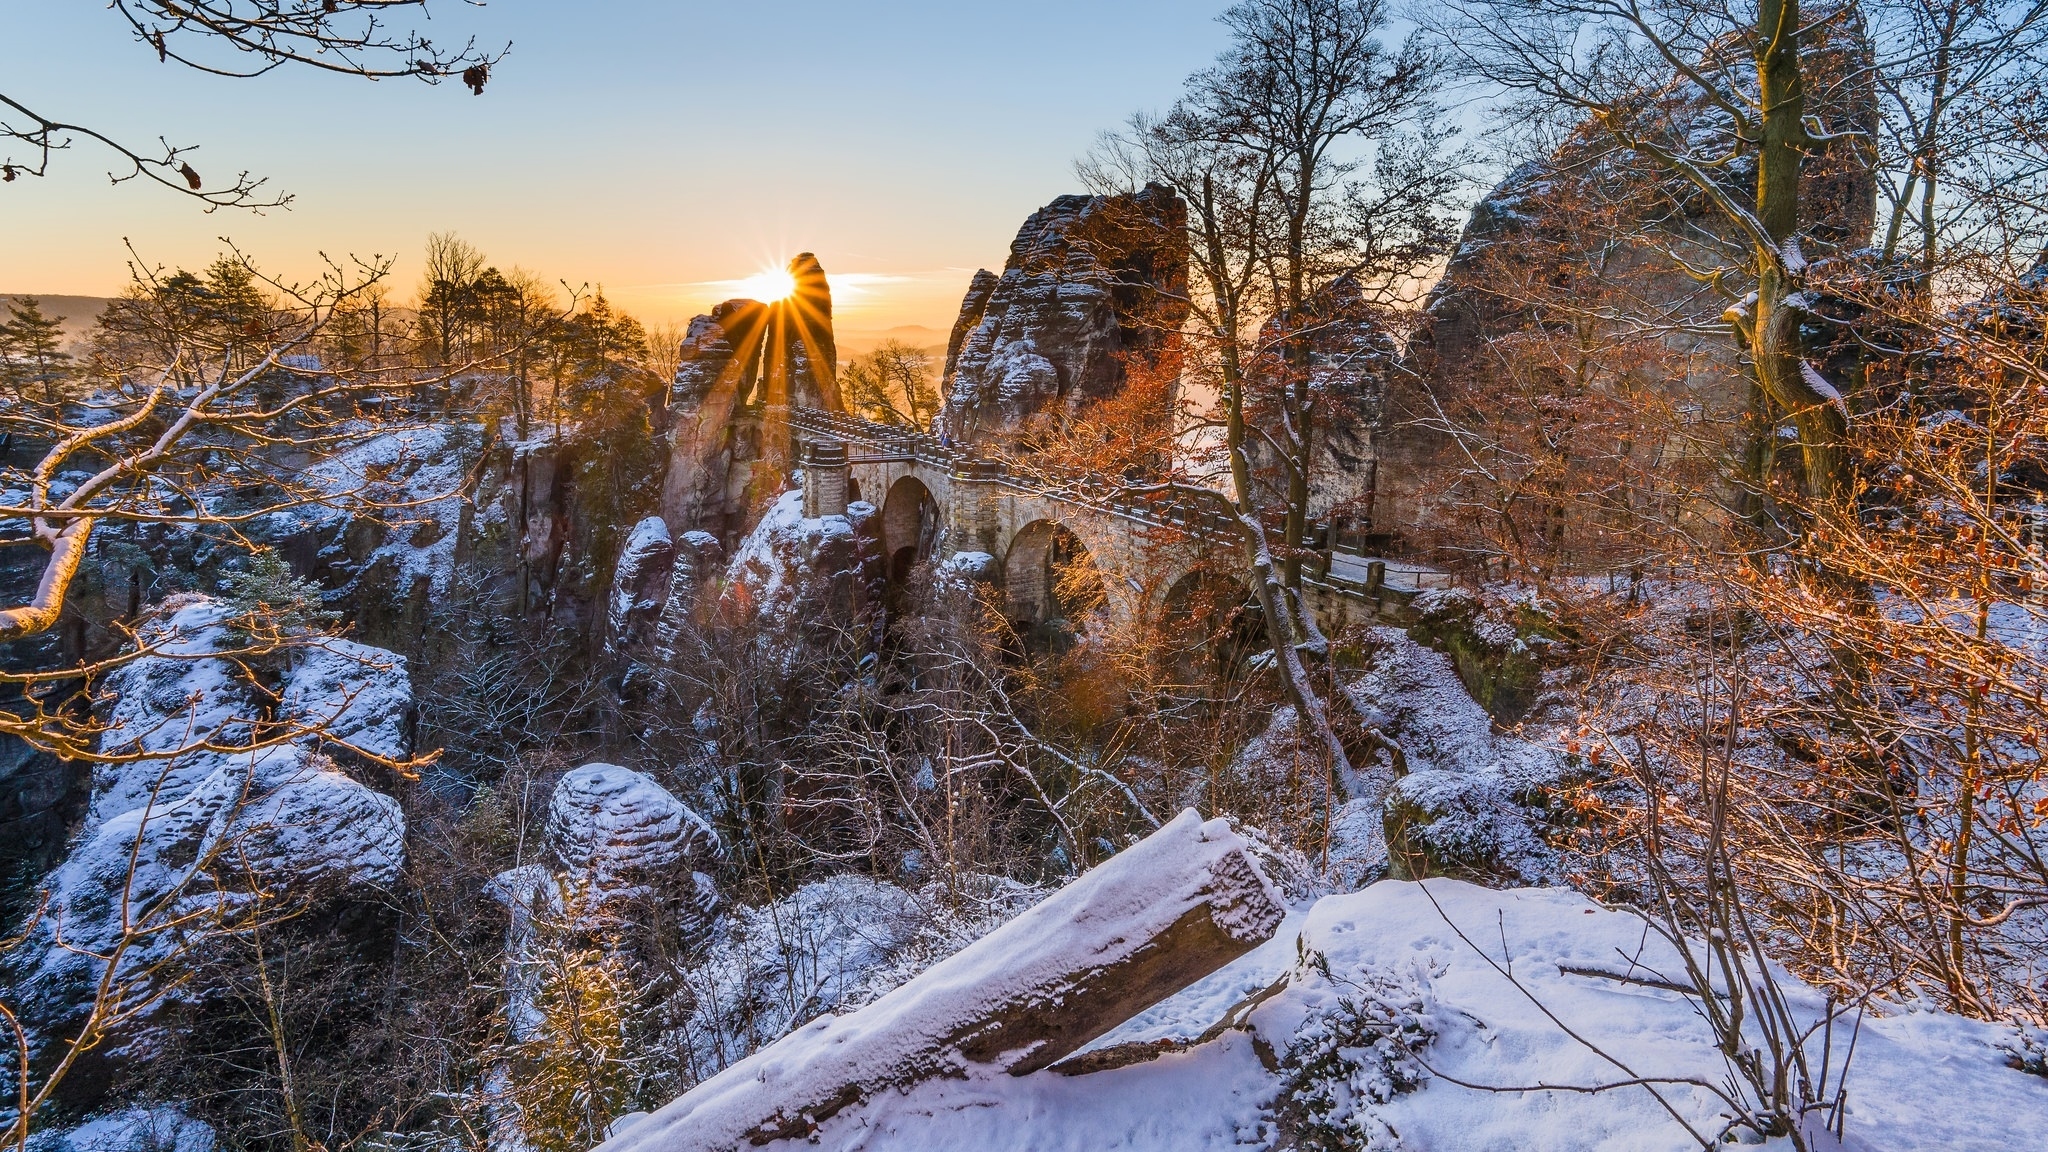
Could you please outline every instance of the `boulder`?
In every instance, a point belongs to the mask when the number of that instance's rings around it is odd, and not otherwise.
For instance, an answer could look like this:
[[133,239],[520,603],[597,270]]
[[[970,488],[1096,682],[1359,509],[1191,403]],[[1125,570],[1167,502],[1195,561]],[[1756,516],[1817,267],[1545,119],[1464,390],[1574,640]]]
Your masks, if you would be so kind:
[[647,775],[615,764],[593,763],[572,770],[559,781],[551,799],[546,834],[549,849],[560,867],[600,893],[625,893],[677,867],[708,868],[718,855],[717,836],[708,822]]
[[1465,688],[1493,718],[1507,724],[1524,718],[1543,687],[1542,651],[1553,638],[1544,634],[1545,617],[1526,606],[1489,606],[1464,589],[1426,591],[1412,603],[1420,618],[1409,628],[1409,636],[1449,656]]

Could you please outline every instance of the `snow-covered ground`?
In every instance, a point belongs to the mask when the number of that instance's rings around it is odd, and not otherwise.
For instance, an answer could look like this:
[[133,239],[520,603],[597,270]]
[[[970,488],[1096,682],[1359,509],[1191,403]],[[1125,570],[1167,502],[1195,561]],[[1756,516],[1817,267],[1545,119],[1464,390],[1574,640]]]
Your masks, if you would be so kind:
[[90,1119],[62,1131],[47,1130],[29,1139],[30,1152],[214,1152],[218,1145],[214,1129],[170,1106],[124,1109]]
[[[1383,817],[1389,802],[1397,799],[1430,819],[1411,828],[1411,839],[1434,854],[1529,883],[1550,881],[1555,861],[1516,802],[1556,782],[1564,769],[1563,757],[1554,750],[1496,730],[1493,720],[1464,687],[1450,659],[1392,627],[1372,629],[1366,663],[1344,685],[1356,713],[1400,747],[1403,763],[1397,768],[1388,752],[1354,764],[1334,813],[1326,858],[1318,861],[1320,891],[1349,891],[1385,875],[1390,864]],[[1280,783],[1301,769],[1300,732],[1292,706],[1276,710],[1272,724],[1239,751],[1232,771]]]
[[[825,1121],[812,1137],[766,1145],[830,1149],[1186,1152],[1271,1146],[1280,1133],[1286,1097],[1350,1136],[1353,1147],[1458,1152],[1601,1150],[1636,1152],[1700,1147],[1675,1115],[1710,1138],[1721,1130],[1725,1105],[1699,1085],[1617,1086],[1638,1076],[1724,1085],[1728,1070],[1692,999],[1654,985],[1676,975],[1677,961],[1640,919],[1560,889],[1491,890],[1455,881],[1382,882],[1357,893],[1325,897],[1256,951],[1142,1016],[1115,1039],[1194,1038],[1240,993],[1285,978],[1283,988],[1244,1015],[1245,1027],[1147,1062],[1073,1077],[1047,1070],[1016,1077],[974,1065],[848,1109]],[[2009,1068],[2009,1030],[1907,1005],[1879,1005],[1863,1018],[1847,1076],[1846,1147],[1895,1151],[2036,1148],[2048,1126],[2048,1079]],[[1797,1011],[1816,1019],[1823,997],[1783,975]],[[1846,1022],[1835,1030],[1834,1071],[1849,1057]],[[627,1140],[652,1152],[690,1151]]]

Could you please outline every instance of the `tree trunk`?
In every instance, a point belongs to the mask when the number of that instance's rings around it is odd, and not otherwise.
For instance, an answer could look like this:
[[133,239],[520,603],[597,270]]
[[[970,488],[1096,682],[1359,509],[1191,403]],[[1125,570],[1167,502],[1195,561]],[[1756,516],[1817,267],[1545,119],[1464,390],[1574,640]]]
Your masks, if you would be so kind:
[[1225,820],[1201,822],[1191,809],[999,929],[863,1009],[812,1023],[713,1077],[601,1146],[608,1152],[727,1152],[776,1139],[806,1137],[830,1116],[880,1093],[935,1077],[961,1075],[965,1064],[1022,1075],[1046,1068],[1158,1001],[1206,976],[1272,936],[1285,912]]

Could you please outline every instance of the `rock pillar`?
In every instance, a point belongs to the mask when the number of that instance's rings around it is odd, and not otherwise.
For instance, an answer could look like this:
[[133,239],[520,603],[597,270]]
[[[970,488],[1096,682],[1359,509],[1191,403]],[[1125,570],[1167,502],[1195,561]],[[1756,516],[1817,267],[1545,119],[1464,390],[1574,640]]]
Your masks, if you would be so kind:
[[806,445],[802,461],[803,477],[804,517],[812,519],[830,516],[842,516],[847,513],[850,470],[848,450],[842,441],[824,441]]
[[943,553],[948,556],[961,552],[995,553],[998,528],[997,466],[993,461],[965,459],[956,462],[949,476]]

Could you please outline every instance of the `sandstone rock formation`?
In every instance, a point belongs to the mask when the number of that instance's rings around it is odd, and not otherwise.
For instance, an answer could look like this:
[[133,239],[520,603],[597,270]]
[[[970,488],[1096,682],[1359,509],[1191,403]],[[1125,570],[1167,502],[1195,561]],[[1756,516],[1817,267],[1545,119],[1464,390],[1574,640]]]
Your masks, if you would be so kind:
[[546,839],[564,882],[577,898],[577,912],[586,918],[602,915],[609,906],[654,897],[674,906],[685,937],[695,937],[708,927],[719,903],[715,886],[704,872],[719,856],[718,840],[710,824],[649,776],[618,765],[595,763],[576,768],[558,783],[550,803]]
[[662,516],[676,536],[690,530],[708,531],[730,547],[746,529],[750,516],[769,493],[778,491],[793,458],[786,428],[763,413],[786,405],[844,411],[836,382],[837,360],[829,282],[815,255],[802,252],[788,263],[795,290],[785,299],[768,303],[742,299],[728,301],[690,322],[670,399],[670,462],[661,503]]
[[656,619],[654,637],[657,660],[670,664],[677,658],[679,645],[706,605],[710,593],[716,589],[724,568],[725,553],[717,538],[702,530],[692,530],[675,540],[661,609]]
[[787,267],[795,288],[788,297],[769,306],[773,337],[767,362],[768,382],[764,398],[769,405],[786,404],[837,411],[844,410],[836,385],[837,360],[832,318],[832,299],[828,279],[815,255],[806,251],[791,259]]
[[[1684,411],[1711,435],[1729,434],[1746,404],[1734,340],[1718,318],[1731,301],[1683,271],[1674,256],[1697,267],[1740,266],[1742,243],[1700,191],[1644,156],[1618,146],[1591,121],[1574,131],[1550,156],[1517,167],[1476,206],[1427,308],[1428,322],[1409,346],[1412,373],[1402,373],[1388,395],[1373,516],[1376,531],[1409,537],[1426,536],[1453,500],[1449,442],[1440,426],[1443,395],[1489,374],[1489,341],[1536,328],[1544,291],[1567,293],[1584,305],[1593,294],[1608,293],[1669,320],[1668,348],[1677,367],[1664,369]],[[1845,256],[1868,241],[1875,216],[1876,180],[1855,141],[1874,138],[1879,112],[1865,67],[1871,47],[1860,23],[1844,18],[1814,20],[1802,49],[1808,63],[1808,110],[1842,137],[1815,150],[1803,167],[1804,255],[1817,266]],[[1736,148],[1730,119],[1698,85],[1680,78],[1644,98],[1644,107],[1674,149],[1695,154],[1736,154],[1716,175],[1737,203],[1754,203],[1756,174],[1754,149]]]
[[781,494],[734,553],[726,571],[724,595],[758,617],[775,648],[794,660],[806,636],[830,635],[831,626],[853,627],[882,603],[884,585],[878,517],[874,506],[864,501],[852,502],[843,516],[805,517],[800,489]]
[[605,646],[607,653],[618,653],[650,638],[667,598],[675,547],[665,523],[658,517],[646,517],[634,526],[624,545],[615,568],[605,627]]
[[1163,362],[1177,349],[1178,329],[1186,314],[1186,208],[1177,195],[1162,186],[1150,185],[1136,194],[1109,196],[1064,195],[1031,216],[1020,229],[1002,273],[976,272],[950,338],[943,387],[942,430],[960,442],[1006,443],[1119,391],[1133,362]]
[[[40,1038],[56,1037],[88,1009],[109,957],[118,955],[115,979],[136,1004],[164,994],[163,1008],[199,1001],[216,991],[189,977],[180,955],[206,957],[207,937],[257,919],[277,920],[372,909],[374,892],[397,883],[406,856],[405,821],[397,801],[348,774],[335,762],[354,749],[391,760],[407,757],[411,692],[403,657],[341,639],[323,639],[267,670],[249,656],[213,657],[246,648],[229,630],[233,613],[217,600],[189,595],[166,602],[138,633],[155,652],[124,665],[108,682],[115,699],[104,709],[103,755],[156,754],[162,758],[100,764],[84,826],[48,882],[50,906],[6,962],[7,974],[35,995],[17,1006]],[[256,751],[231,751],[258,738],[259,726],[300,736]],[[149,1019],[135,1021],[110,1047],[117,1049],[154,1025]]]
[[[1375,483],[1378,439],[1387,391],[1403,352],[1381,306],[1376,304],[1354,274],[1337,278],[1310,297],[1302,311],[1301,329],[1307,345],[1307,373],[1320,396],[1321,423],[1313,430],[1315,449],[1309,511],[1311,517],[1349,523],[1367,518]],[[1271,351],[1253,369],[1283,379],[1290,369],[1279,352],[1281,332],[1276,322],[1270,322],[1260,344]],[[1273,463],[1264,440],[1251,440],[1255,462]],[[1279,421],[1278,415],[1253,411],[1251,419]]]

